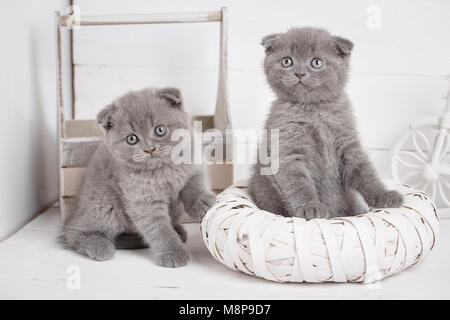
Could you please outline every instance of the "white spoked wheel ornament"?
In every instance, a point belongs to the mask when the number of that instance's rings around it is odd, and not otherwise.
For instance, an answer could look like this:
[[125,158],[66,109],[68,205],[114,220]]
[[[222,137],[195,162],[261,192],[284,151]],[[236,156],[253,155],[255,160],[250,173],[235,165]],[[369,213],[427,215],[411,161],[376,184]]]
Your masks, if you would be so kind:
[[391,149],[390,158],[390,168],[394,179],[410,185],[420,190],[426,191],[438,205],[450,207],[450,89],[448,90],[446,106],[441,117],[433,117],[420,119],[410,124],[409,130],[398,138]]

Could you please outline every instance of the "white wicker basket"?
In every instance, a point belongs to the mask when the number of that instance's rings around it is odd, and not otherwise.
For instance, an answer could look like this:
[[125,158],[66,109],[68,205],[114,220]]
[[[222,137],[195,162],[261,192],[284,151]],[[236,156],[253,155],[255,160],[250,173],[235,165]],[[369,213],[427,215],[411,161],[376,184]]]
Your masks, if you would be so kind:
[[405,196],[405,204],[400,208],[373,210],[366,214],[352,217],[342,217],[330,219],[314,219],[307,221],[301,218],[290,218],[277,215],[258,209],[247,194],[246,180],[229,187],[219,195],[216,205],[210,209],[203,219],[201,227],[204,241],[215,259],[232,269],[270,280],[282,282],[361,282],[370,283],[399,272],[423,259],[433,248],[438,234],[439,224],[435,206],[428,195],[404,185],[396,185],[395,188]]

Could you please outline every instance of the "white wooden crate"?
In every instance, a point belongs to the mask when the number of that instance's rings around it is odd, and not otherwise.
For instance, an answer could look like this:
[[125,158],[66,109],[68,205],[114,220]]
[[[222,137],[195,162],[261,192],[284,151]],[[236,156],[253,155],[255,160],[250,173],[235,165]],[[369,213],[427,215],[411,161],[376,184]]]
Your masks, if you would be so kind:
[[[101,130],[93,118],[103,105],[82,105],[81,111],[88,109],[89,113],[76,111],[81,105],[75,93],[71,119],[67,119],[65,115],[62,78],[61,28],[76,26],[80,28],[85,28],[91,26],[131,26],[135,25],[185,23],[220,22],[220,34],[218,56],[218,84],[214,115],[203,115],[192,117],[193,121],[202,121],[202,130],[217,128],[223,132],[231,126],[228,101],[227,66],[227,20],[226,7],[219,11],[188,13],[162,13],[117,15],[69,16],[62,16],[56,11],[57,63],[58,120],[59,156],[59,185],[60,201],[62,220],[67,214],[67,210],[72,210],[77,196],[80,190],[89,160],[101,140]],[[231,163],[232,155],[228,153],[224,157],[224,163],[208,165],[209,179],[213,190],[220,191],[233,183],[233,167]],[[77,88],[79,75],[84,70],[74,66],[74,88]],[[114,95],[107,98],[111,99],[125,92],[117,90],[121,92],[109,92]],[[85,91],[83,96],[88,97],[90,93]],[[90,88],[91,92],[97,90],[95,86]],[[182,217],[185,222],[190,220],[186,217]],[[93,103],[88,98],[86,103]],[[101,73],[94,70],[94,74]],[[167,85],[177,85],[168,83]]]

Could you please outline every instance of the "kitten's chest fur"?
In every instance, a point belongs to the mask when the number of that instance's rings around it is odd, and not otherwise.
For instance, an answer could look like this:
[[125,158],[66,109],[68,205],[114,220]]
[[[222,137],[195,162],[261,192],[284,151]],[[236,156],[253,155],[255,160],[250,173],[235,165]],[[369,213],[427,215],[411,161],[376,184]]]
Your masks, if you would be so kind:
[[341,141],[345,139],[346,133],[350,124],[344,119],[338,115],[320,110],[316,110],[307,114],[300,114],[299,117],[297,126],[302,128],[296,128],[298,132],[302,132],[302,135],[307,135],[315,145],[317,151],[323,153],[323,156],[332,157],[336,157]]
[[273,114],[268,120],[268,128],[280,128],[280,149],[285,149],[280,151],[285,154],[297,153],[302,154],[308,159],[310,163],[316,163],[322,170],[326,170],[329,174],[334,172],[337,175],[339,171],[339,165],[342,148],[352,135],[354,130],[353,119],[351,111],[347,105],[336,107],[336,105],[330,106],[307,106],[291,104],[284,104],[278,109],[273,110]]
[[125,170],[120,173],[119,184],[122,189],[127,200],[143,200],[147,199],[149,201],[158,200],[168,200],[176,197],[185,184],[188,178],[188,171],[186,166],[180,165],[168,165],[152,170]]

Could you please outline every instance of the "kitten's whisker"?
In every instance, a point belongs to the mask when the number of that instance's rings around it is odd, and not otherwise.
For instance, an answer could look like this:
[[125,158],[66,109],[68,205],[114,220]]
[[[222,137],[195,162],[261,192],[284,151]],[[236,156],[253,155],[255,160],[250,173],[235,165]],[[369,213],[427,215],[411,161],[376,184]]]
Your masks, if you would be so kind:
[[305,78],[303,81],[303,83],[311,87],[316,87],[320,85],[321,84],[320,80],[313,78]]
[[298,84],[299,83],[299,79],[294,75],[290,75],[283,77],[281,80],[282,83],[288,87],[292,87]]
[[166,146],[162,147],[158,149],[154,152],[153,151],[153,155],[159,155],[161,154],[166,155],[170,153],[171,148],[169,146]]
[[137,152],[132,156],[132,160],[136,162],[143,162],[147,160],[149,156],[149,155],[143,152]]

